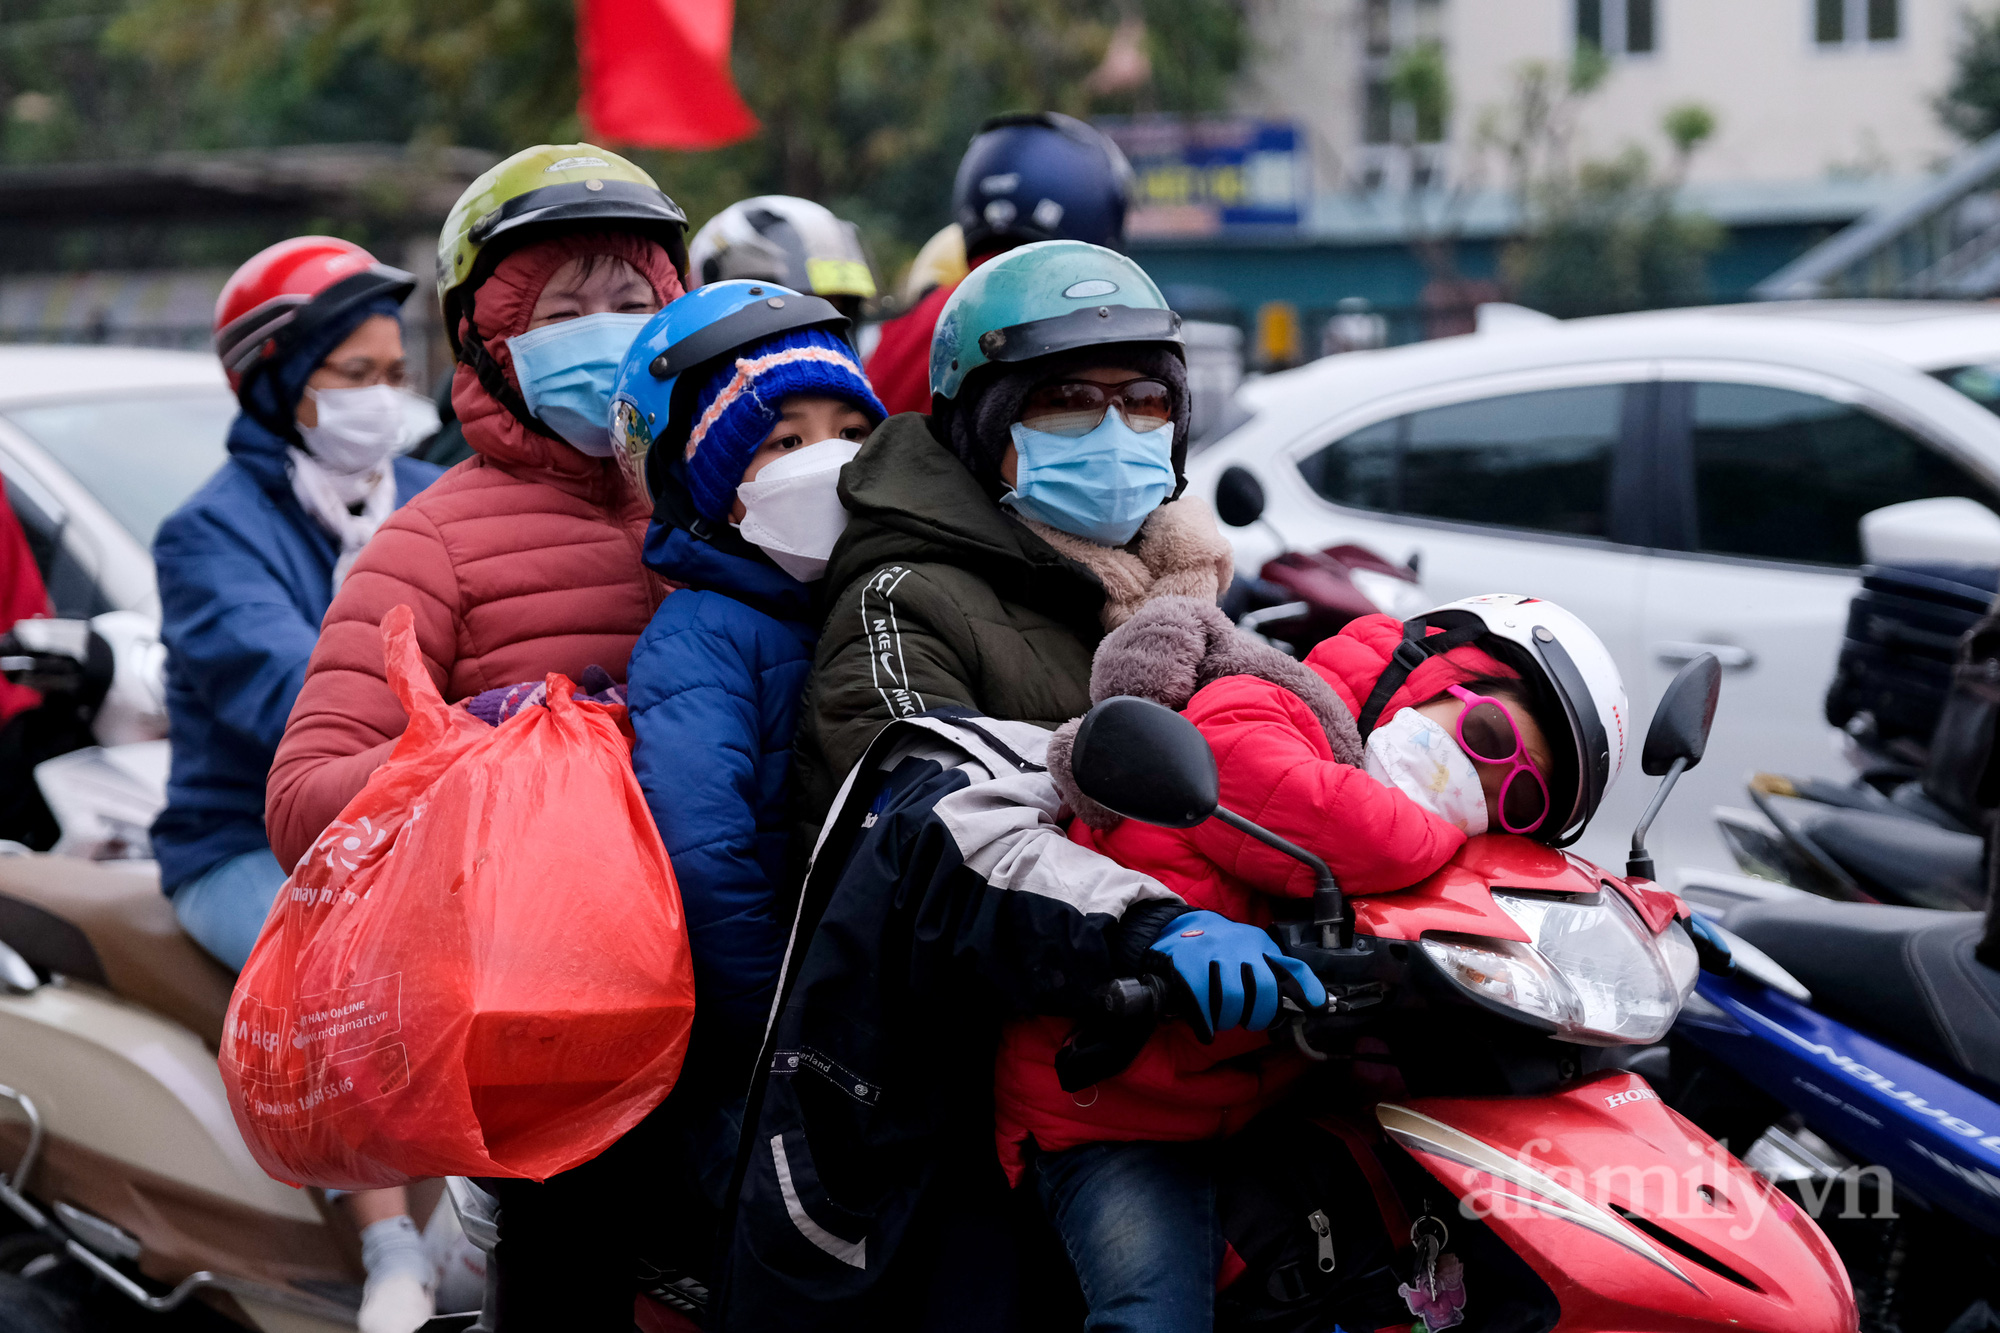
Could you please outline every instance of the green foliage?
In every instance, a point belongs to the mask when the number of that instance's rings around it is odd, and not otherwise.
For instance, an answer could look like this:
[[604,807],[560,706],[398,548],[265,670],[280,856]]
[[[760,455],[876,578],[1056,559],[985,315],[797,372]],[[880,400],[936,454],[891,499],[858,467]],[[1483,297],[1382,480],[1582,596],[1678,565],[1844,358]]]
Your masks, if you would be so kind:
[[1583,163],[1572,175],[1548,178],[1536,184],[1530,206],[1531,230],[1506,256],[1506,272],[1520,302],[1562,317],[1692,304],[1707,297],[1705,259],[1722,243],[1722,229],[1711,219],[1675,209],[1673,188],[1656,182],[1646,153],[1634,145],[1610,161]]
[[1583,96],[1592,92],[1604,82],[1611,72],[1610,60],[1596,43],[1582,42],[1576,46],[1567,73],[1567,90],[1573,96]]
[[1704,105],[1690,102],[1671,107],[1662,118],[1662,131],[1674,146],[1677,154],[1683,157],[1690,155],[1702,144],[1712,137],[1717,127],[1716,113]]
[[1947,127],[1971,143],[2000,131],[2000,8],[1984,14],[1962,12],[1960,37],[1953,54],[1953,79],[1932,105]]
[[1707,297],[1706,259],[1721,245],[1723,230],[1709,218],[1679,210],[1676,196],[1692,155],[1716,130],[1716,116],[1708,108],[1691,102],[1669,109],[1661,128],[1676,152],[1673,170],[1663,179],[1656,176],[1646,151],[1633,144],[1609,161],[1572,162],[1570,146],[1582,104],[1601,83],[1608,67],[1594,47],[1584,44],[1564,77],[1544,62],[1521,65],[1508,104],[1483,116],[1478,144],[1502,153],[1523,225],[1522,236],[1503,252],[1503,274],[1519,302],[1564,317],[1697,303]]
[[[77,0],[9,0],[0,23],[0,111],[8,111],[0,158],[12,162],[138,156],[170,148],[211,149],[341,141],[466,144],[503,153],[533,142],[578,138],[574,0],[102,0],[100,13],[74,15]],[[860,222],[891,269],[944,221],[955,163],[978,122],[1002,110],[1049,109],[1077,114],[1204,111],[1222,106],[1245,45],[1238,0],[737,0],[733,61],[740,89],[765,128],[753,141],[709,153],[638,154],[697,221],[748,193],[779,191],[817,198]],[[1143,20],[1151,79],[1139,88],[1094,95],[1087,83],[1122,18]]]
[[1451,94],[1448,72],[1441,44],[1434,39],[1419,42],[1403,49],[1397,55],[1388,77],[1391,102],[1410,105],[1414,112],[1416,140],[1427,144],[1443,140],[1451,109]]

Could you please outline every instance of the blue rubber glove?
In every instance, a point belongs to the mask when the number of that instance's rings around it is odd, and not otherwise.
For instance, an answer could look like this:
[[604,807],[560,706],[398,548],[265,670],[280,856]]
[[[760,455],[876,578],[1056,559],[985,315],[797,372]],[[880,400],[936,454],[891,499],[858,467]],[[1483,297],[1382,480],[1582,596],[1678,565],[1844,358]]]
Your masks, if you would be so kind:
[[1285,956],[1266,931],[1201,909],[1181,916],[1170,922],[1151,947],[1151,955],[1170,966],[1172,979],[1188,1003],[1182,1006],[1203,1042],[1212,1041],[1216,1032],[1239,1027],[1254,1031],[1266,1030],[1277,1016],[1281,991],[1306,1008],[1318,1008],[1326,1002],[1324,986],[1302,961]]

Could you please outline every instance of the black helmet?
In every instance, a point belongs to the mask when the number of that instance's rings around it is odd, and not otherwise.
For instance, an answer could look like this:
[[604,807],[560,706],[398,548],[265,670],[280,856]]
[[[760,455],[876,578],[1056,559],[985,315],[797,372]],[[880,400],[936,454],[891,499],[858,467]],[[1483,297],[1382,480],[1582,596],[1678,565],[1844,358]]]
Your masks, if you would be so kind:
[[953,218],[963,230],[966,253],[971,256],[1013,244],[1065,239],[1122,249],[1127,209],[1132,191],[1133,171],[1121,151],[1108,137],[1082,121],[1056,113],[1014,113],[989,119],[974,136],[958,168],[953,197]]

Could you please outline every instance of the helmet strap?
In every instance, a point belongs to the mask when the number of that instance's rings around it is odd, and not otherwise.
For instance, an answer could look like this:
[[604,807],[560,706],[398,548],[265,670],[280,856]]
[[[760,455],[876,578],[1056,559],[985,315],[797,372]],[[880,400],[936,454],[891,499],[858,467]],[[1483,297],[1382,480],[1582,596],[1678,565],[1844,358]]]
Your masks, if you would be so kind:
[[476,377],[489,395],[530,431],[558,441],[561,437],[530,410],[517,389],[507,378],[504,370],[488,350],[478,330],[473,290],[466,290],[461,298],[464,327],[460,340],[459,360],[474,369]]
[[1420,618],[1405,622],[1403,639],[1375,684],[1356,719],[1358,733],[1364,741],[1372,733],[1389,701],[1403,686],[1413,672],[1431,658],[1472,642],[1485,631],[1485,627],[1476,620],[1437,635],[1429,635],[1426,621]]
[[270,411],[258,401],[255,391],[256,387],[267,378],[271,378],[275,387],[275,365],[279,355],[261,356],[241,373],[236,397],[243,413],[278,438],[296,444],[302,443],[295,419],[285,419]]

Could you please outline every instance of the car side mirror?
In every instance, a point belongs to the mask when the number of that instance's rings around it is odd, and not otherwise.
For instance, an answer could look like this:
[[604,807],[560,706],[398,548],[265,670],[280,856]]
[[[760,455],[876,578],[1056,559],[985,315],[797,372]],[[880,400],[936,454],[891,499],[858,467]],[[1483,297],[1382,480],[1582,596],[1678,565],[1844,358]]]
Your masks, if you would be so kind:
[[1213,817],[1219,803],[1219,781],[1215,758],[1206,740],[1185,717],[1153,701],[1131,696],[1117,696],[1100,702],[1085,715],[1074,741],[1071,764],[1073,778],[1084,795],[1120,816],[1167,828],[1190,828]]
[[1226,525],[1241,528],[1256,523],[1262,516],[1266,502],[1264,490],[1256,475],[1240,465],[1231,465],[1223,470],[1218,479],[1215,495],[1215,513]]
[[2000,515],[1974,499],[1953,496],[1922,499],[1886,506],[1863,515],[1859,521],[1861,544],[1865,559],[1872,565],[1928,562],[2000,566]]
[[1696,766],[1702,758],[1719,699],[1722,669],[1714,653],[1702,653],[1684,665],[1665,691],[1651,721],[1641,756],[1641,771],[1650,776],[1664,776],[1677,760],[1685,760],[1684,769]]
[[1655,879],[1655,865],[1645,842],[1651,826],[1681,774],[1698,764],[1703,756],[1719,699],[1722,669],[1716,654],[1703,652],[1685,664],[1666,689],[1650,723],[1641,756],[1641,770],[1648,775],[1664,778],[1634,831],[1627,863],[1628,878]]

